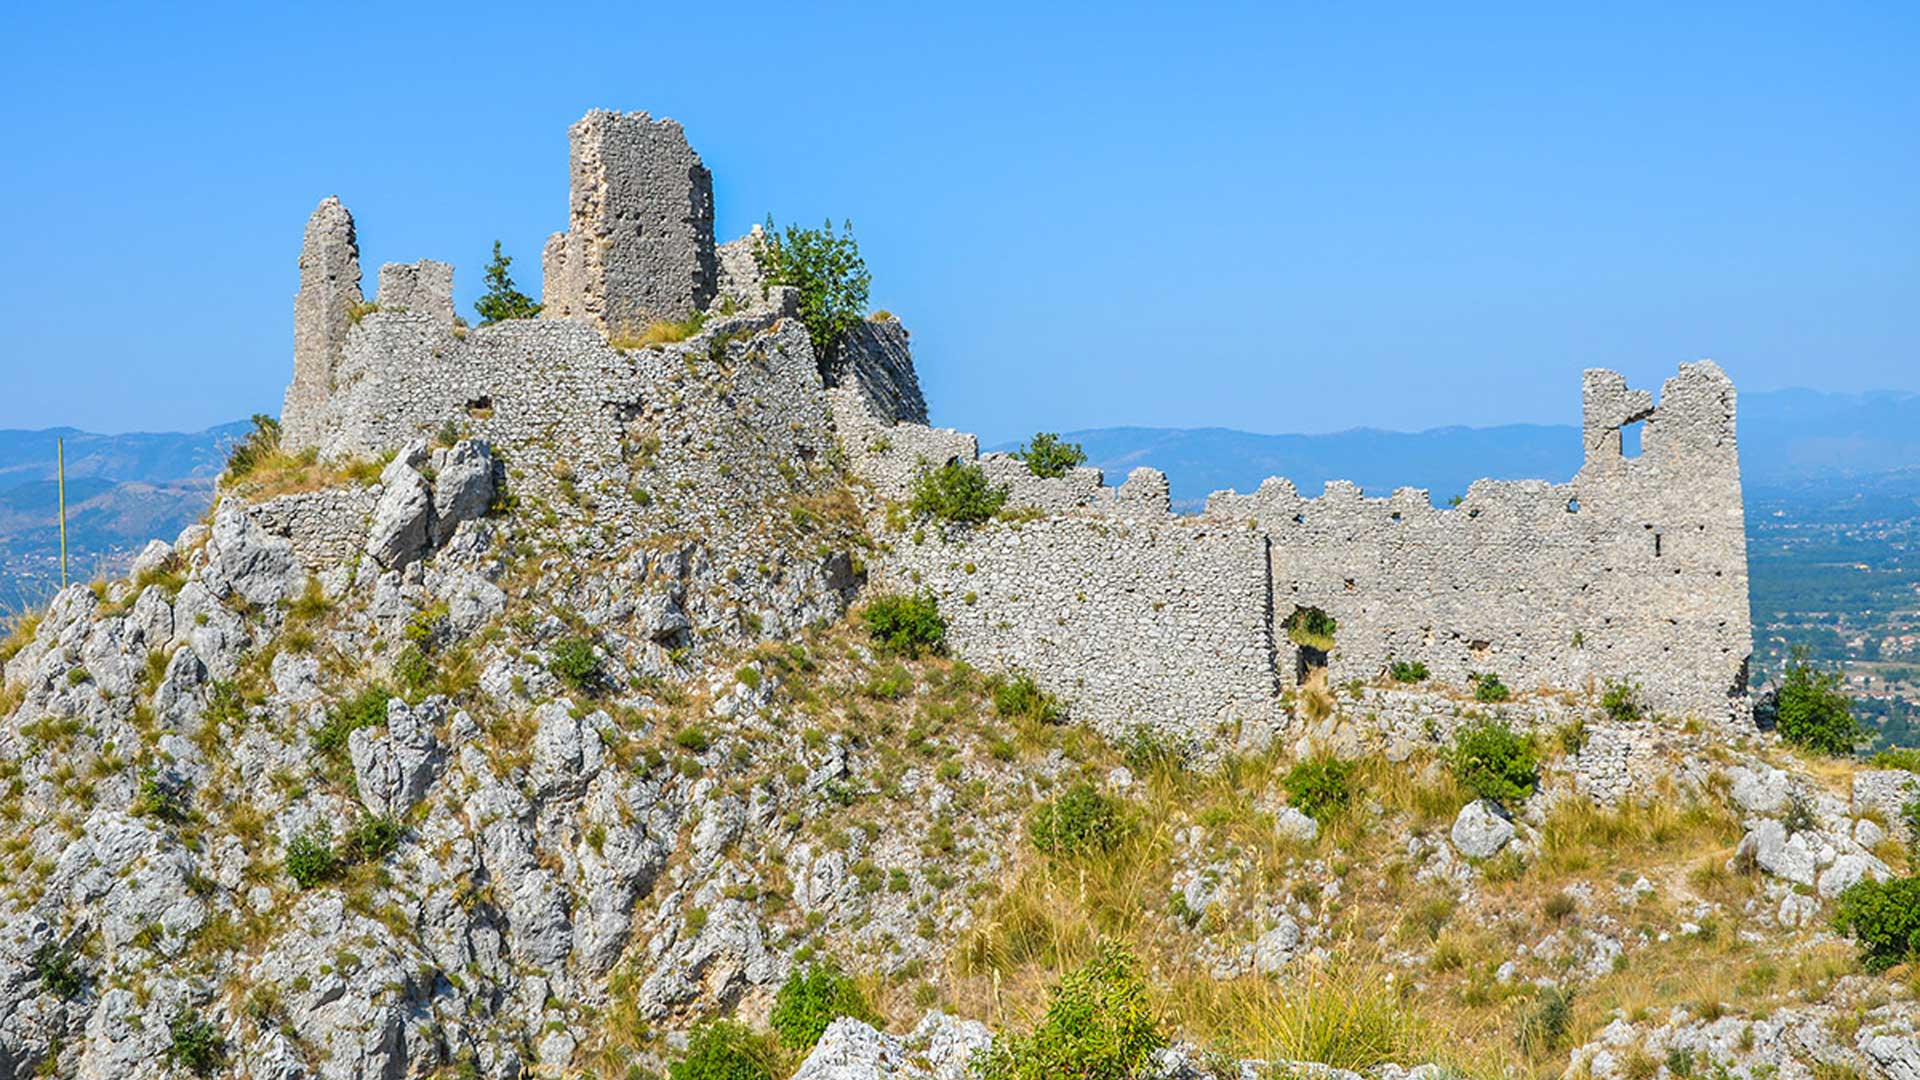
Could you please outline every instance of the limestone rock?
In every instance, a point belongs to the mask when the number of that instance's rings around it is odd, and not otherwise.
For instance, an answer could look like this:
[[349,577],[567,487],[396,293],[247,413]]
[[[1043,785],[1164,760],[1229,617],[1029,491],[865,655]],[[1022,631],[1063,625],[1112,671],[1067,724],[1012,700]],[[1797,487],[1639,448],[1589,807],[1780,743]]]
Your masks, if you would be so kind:
[[444,699],[431,698],[412,708],[396,697],[387,703],[387,722],[384,730],[361,728],[349,736],[349,750],[360,798],[370,812],[401,818],[424,797],[444,764],[444,752],[432,730],[444,715]]
[[924,1080],[930,1075],[914,1063],[902,1041],[852,1017],[841,1017],[830,1024],[806,1059],[794,1073],[793,1080],[882,1080],[887,1077],[902,1080]]
[[1819,874],[1817,888],[1821,896],[1832,899],[1859,881],[1869,878],[1875,881],[1885,882],[1891,874],[1890,868],[1875,856],[1865,853],[1846,853],[1838,856],[1834,863]]
[[446,543],[460,524],[484,516],[495,495],[495,460],[488,444],[483,441],[463,439],[447,449],[436,451],[433,456],[433,541],[436,546]]
[[907,1048],[928,1065],[935,1080],[968,1080],[971,1076],[969,1065],[974,1055],[992,1044],[992,1035],[987,1026],[977,1021],[963,1019],[936,1010],[927,1012],[906,1039]]
[[405,463],[405,455],[388,465],[382,476],[382,493],[375,507],[365,552],[382,567],[388,569],[402,568],[422,555],[430,539],[433,504],[432,492],[425,478]]
[[1278,925],[1264,933],[1255,943],[1253,957],[1255,970],[1263,974],[1277,974],[1290,962],[1302,943],[1301,927],[1291,917],[1283,916]]
[[1819,865],[1816,854],[1804,833],[1789,834],[1781,822],[1774,819],[1764,819],[1748,832],[1736,850],[1736,858],[1750,858],[1765,872],[1803,885],[1813,885]]
[[1310,843],[1318,837],[1319,825],[1317,821],[1293,806],[1282,806],[1274,813],[1274,823],[1277,832],[1303,843]]
[[1498,853],[1514,838],[1516,830],[1514,825],[1497,806],[1485,800],[1476,800],[1464,806],[1457,816],[1450,833],[1453,845],[1462,855],[1470,859],[1487,859]]
[[216,597],[238,596],[252,607],[269,610],[280,601],[297,596],[304,584],[304,574],[289,542],[266,534],[239,506],[225,506],[216,516],[207,550],[207,564],[204,579]]

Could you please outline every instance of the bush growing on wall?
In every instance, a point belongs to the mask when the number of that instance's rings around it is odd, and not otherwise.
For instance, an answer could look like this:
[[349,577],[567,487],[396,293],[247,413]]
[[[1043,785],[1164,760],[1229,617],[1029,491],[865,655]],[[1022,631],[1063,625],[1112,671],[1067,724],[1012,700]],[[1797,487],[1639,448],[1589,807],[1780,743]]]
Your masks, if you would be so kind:
[[829,219],[820,229],[804,229],[791,225],[779,233],[770,214],[766,221],[763,243],[755,250],[755,257],[768,285],[797,287],[800,295],[800,317],[807,330],[817,358],[823,363],[833,359],[846,335],[860,323],[866,309],[871,277],[859,252],[850,221],[843,222],[844,235],[836,234]]
[[1473,688],[1475,700],[1482,703],[1498,703],[1510,700],[1512,691],[1506,686],[1497,673],[1471,673],[1467,679]]
[[925,653],[938,653],[943,648],[946,625],[935,598],[929,591],[913,594],[888,594],[874,597],[860,613],[870,637],[884,653],[916,658]]
[[978,464],[950,462],[935,469],[924,470],[916,477],[909,507],[912,513],[958,524],[976,524],[992,518],[1004,505],[1009,493],[1007,488],[991,486]]
[[1817,752],[1833,755],[1849,754],[1867,733],[1852,714],[1849,700],[1841,689],[1841,676],[1838,671],[1817,669],[1812,662],[1806,646],[1795,646],[1775,699],[1775,724],[1780,735],[1790,742]]
[[1325,652],[1331,651],[1334,645],[1334,636],[1337,630],[1337,619],[1319,608],[1308,607],[1297,609],[1289,615],[1284,624],[1289,640],[1297,645]]
[[1483,721],[1456,731],[1451,765],[1457,779],[1481,798],[1506,805],[1525,800],[1535,789],[1538,760],[1530,740],[1516,733],[1504,722]]
[[1417,683],[1427,680],[1430,676],[1430,671],[1423,661],[1394,661],[1390,664],[1389,672],[1394,681],[1401,683]]
[[1606,685],[1602,698],[1602,708],[1612,720],[1624,722],[1641,719],[1644,711],[1640,701],[1639,687],[1631,681],[1610,681]]
[[1057,478],[1065,475],[1072,469],[1086,462],[1087,456],[1080,444],[1062,441],[1056,433],[1041,432],[1036,434],[1030,443],[1024,444],[1013,455],[1025,462],[1033,475],[1044,478]]

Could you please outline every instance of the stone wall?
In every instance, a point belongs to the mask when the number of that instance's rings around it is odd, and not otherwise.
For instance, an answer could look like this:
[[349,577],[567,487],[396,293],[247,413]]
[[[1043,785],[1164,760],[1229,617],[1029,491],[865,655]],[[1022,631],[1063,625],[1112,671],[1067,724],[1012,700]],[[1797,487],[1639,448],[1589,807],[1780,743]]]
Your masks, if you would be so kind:
[[315,417],[334,387],[334,370],[340,358],[353,314],[362,301],[357,239],[352,216],[337,197],[329,196],[320,203],[307,222],[299,258],[300,286],[294,305],[294,372],[282,406],[283,440],[293,450],[316,445]]
[[[1653,708],[1714,719],[1747,717],[1746,662],[1751,651],[1743,515],[1734,437],[1734,390],[1717,365],[1689,364],[1666,383],[1658,408],[1611,372],[1587,372],[1588,457],[1582,471],[1568,483],[1479,481],[1458,507],[1435,509],[1424,490],[1404,489],[1385,499],[1367,499],[1351,484],[1332,482],[1318,499],[1304,499],[1285,480],[1270,480],[1249,496],[1218,492],[1207,501],[1207,515],[1243,520],[1272,537],[1275,617],[1283,621],[1297,608],[1320,608],[1339,621],[1327,672],[1334,682],[1378,677],[1392,660],[1421,661],[1442,681],[1463,686],[1471,672],[1496,672],[1512,689],[1585,689],[1613,680],[1636,682]],[[1296,682],[1303,669],[1299,651],[1279,633],[1281,679]],[[1645,420],[1642,455],[1622,456],[1619,427]]]
[[679,321],[707,308],[715,296],[718,278],[713,230],[714,208],[711,175],[689,145],[679,123],[645,114],[593,110],[571,128],[571,186],[569,229],[550,238],[543,252],[543,316],[584,320],[600,330],[617,334],[639,332],[655,321]]
[[1190,520],[1133,523],[1089,517],[1062,516],[948,536],[932,529],[898,540],[880,562],[879,585],[905,591],[927,588],[938,597],[955,653],[990,669],[1027,672],[1070,703],[1074,719],[1120,739],[1143,727],[1188,741],[1242,740],[1263,744],[1280,725],[1265,599],[1267,543],[1259,532]]
[[351,564],[365,547],[369,519],[374,507],[374,493],[370,488],[353,486],[279,496],[246,507],[247,514],[269,535],[286,539],[306,572],[317,575],[328,568]]

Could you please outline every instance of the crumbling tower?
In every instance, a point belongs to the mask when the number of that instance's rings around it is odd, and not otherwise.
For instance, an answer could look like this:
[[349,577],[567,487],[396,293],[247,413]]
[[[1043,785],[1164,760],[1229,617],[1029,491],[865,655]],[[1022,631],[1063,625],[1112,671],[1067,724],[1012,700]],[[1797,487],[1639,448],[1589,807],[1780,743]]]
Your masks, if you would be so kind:
[[624,113],[594,110],[570,128],[571,201],[568,231],[550,236],[543,252],[543,316],[584,320],[610,334],[637,331],[658,320],[682,320],[707,307],[715,295],[717,276],[711,175],[689,145],[678,122],[652,119],[646,112]]
[[295,450],[319,443],[318,419],[334,386],[335,372],[341,358],[355,308],[362,303],[361,274],[353,216],[337,197],[329,196],[318,205],[306,225],[299,261],[300,288],[295,301],[294,375],[286,392],[282,411],[283,441]]

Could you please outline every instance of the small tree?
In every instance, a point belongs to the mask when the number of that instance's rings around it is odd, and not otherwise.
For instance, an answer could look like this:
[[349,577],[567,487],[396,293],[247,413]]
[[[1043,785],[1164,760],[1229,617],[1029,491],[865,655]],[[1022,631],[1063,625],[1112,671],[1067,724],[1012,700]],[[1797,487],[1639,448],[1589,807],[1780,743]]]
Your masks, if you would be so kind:
[[1324,652],[1330,652],[1334,645],[1338,625],[1335,617],[1316,607],[1298,608],[1289,615],[1284,624],[1288,639],[1296,645]]
[[1775,700],[1777,731],[1788,741],[1816,752],[1834,755],[1848,755],[1867,733],[1851,712],[1850,701],[1842,690],[1840,672],[1815,668],[1806,645],[1794,647]]
[[1834,918],[1835,929],[1853,936],[1861,947],[1863,964],[1870,971],[1880,971],[1909,960],[1920,960],[1920,877],[1905,877],[1882,882],[1865,879],[1849,887],[1838,896]]
[[1036,434],[1030,443],[1024,444],[1013,455],[1026,463],[1034,476],[1046,478],[1057,478],[1065,475],[1072,469],[1085,463],[1088,458],[1081,444],[1062,441],[1055,433],[1042,432]]
[[281,437],[281,425],[277,419],[267,414],[254,414],[251,419],[254,428],[229,448],[226,466],[226,478],[230,483],[245,477],[279,450]]
[[866,311],[871,277],[859,252],[850,221],[843,222],[844,235],[836,234],[829,219],[817,230],[789,226],[780,234],[769,214],[762,242],[754,254],[768,286],[794,286],[800,293],[800,317],[807,330],[818,361],[831,362],[848,333],[858,326]]
[[483,326],[507,320],[532,318],[540,312],[542,305],[518,290],[510,274],[512,258],[503,254],[501,242],[497,240],[493,242],[493,256],[485,271],[486,293],[474,304]]

